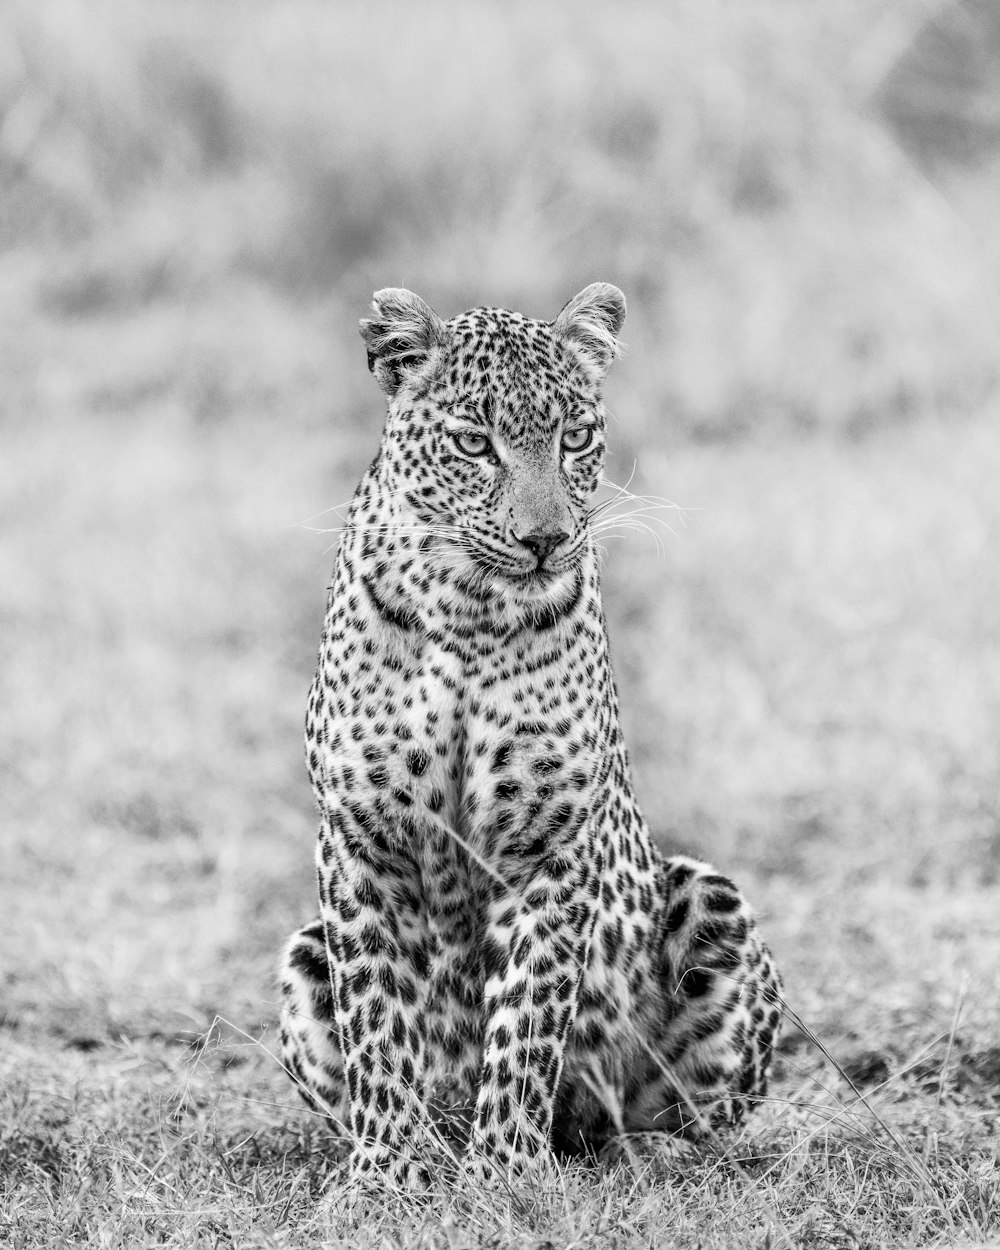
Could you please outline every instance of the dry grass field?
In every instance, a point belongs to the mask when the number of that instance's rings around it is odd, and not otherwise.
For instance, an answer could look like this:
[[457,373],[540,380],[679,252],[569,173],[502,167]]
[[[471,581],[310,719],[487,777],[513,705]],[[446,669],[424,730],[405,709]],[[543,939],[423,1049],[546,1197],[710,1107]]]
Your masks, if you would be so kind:
[[[1000,1246],[1000,467],[998,245],[1000,30],[991,4],[872,0],[537,4],[384,3],[8,0],[0,27],[0,1241],[8,1247],[570,1247]],[[631,752],[645,809],[666,846],[712,857],[750,893],[786,978],[789,1015],[770,1100],[737,1135],[690,1161],[604,1169],[569,1164],[506,1198],[443,1189],[426,1204],[351,1205],[331,1133],[300,1108],[275,1058],[275,956],[284,935],[312,913],[313,812],[299,744],[338,515],[377,444],[382,404],[355,330],[374,287],[407,284],[446,315],[486,302],[546,317],[592,279],[616,281],[629,295],[628,352],[609,380],[614,479],[677,503],[654,535],[627,533],[608,542],[605,594]]]

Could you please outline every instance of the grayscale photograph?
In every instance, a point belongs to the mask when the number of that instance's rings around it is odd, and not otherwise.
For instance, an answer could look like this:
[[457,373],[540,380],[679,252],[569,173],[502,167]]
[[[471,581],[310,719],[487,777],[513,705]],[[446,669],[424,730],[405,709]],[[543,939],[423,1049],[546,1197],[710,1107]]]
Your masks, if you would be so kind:
[[249,1250],[986,1250],[1000,1245],[1000,12],[998,0],[464,0],[6,0],[0,21],[0,1244],[16,1250],[168,1247]]

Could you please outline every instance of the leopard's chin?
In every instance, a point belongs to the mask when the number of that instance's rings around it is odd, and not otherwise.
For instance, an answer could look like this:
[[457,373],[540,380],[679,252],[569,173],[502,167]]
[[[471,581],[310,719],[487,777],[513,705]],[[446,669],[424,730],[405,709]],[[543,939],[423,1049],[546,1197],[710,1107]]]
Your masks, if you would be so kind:
[[574,597],[581,574],[579,566],[575,564],[558,570],[536,569],[527,573],[505,579],[508,598],[525,607],[546,607],[555,606]]

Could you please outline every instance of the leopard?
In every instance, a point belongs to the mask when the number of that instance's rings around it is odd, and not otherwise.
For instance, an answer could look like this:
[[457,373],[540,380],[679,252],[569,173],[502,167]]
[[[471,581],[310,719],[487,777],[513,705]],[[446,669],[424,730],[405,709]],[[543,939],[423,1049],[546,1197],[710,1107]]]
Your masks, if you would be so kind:
[[306,717],[306,757],[321,824],[315,852],[320,915],[291,935],[280,966],[282,1062],[308,1104],[339,1127],[349,1181],[382,1189],[425,1190],[438,1173],[434,1143],[455,1142],[452,1157],[481,1178],[510,1186],[559,1154],[597,1157],[618,1143],[654,1137],[688,1147],[736,1124],[763,1099],[782,1014],[781,980],[745,897],[730,879],[702,860],[661,850],[639,809],[624,743],[601,591],[602,555],[594,535],[609,423],[602,385],[620,350],[626,298],[617,287],[597,281],[580,292],[550,322],[487,306],[444,320],[419,296],[401,287],[378,290],[359,330],[387,407],[381,442],[344,518]]

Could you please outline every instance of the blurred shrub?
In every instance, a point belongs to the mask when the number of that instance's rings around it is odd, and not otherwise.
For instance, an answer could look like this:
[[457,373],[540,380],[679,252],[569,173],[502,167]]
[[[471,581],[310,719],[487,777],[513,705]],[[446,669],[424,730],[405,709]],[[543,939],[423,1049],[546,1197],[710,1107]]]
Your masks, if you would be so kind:
[[[640,363],[617,382],[613,397],[636,444],[685,436],[711,438],[791,426],[862,430],[930,410],[976,403],[995,381],[998,322],[982,244],[891,137],[920,112],[920,73],[909,69],[906,90],[882,91],[923,31],[922,8],[899,0],[833,0],[822,7],[777,0],[593,3],[328,3],[315,0],[173,3],[8,0],[0,49],[0,220],[11,295],[43,318],[120,318],[170,306],[149,323],[158,345],[149,364],[155,394],[191,365],[190,318],[213,327],[209,385],[246,372],[247,340],[287,343],[290,365],[276,368],[293,393],[311,368],[298,331],[324,317],[346,344],[374,286],[409,284],[449,316],[473,303],[500,303],[548,317],[579,287],[598,277],[619,282],[633,306],[626,337]],[[247,401],[284,404],[263,375],[213,406],[217,416]],[[78,406],[107,407],[92,361],[79,361]],[[960,41],[951,40],[945,75],[964,73]],[[353,382],[332,401],[354,411]],[[133,377],[127,406],[150,390]]]
[[883,112],[907,149],[924,166],[939,174],[994,159],[1000,154],[1000,7],[992,0],[963,0],[938,7],[902,52],[877,92]]

